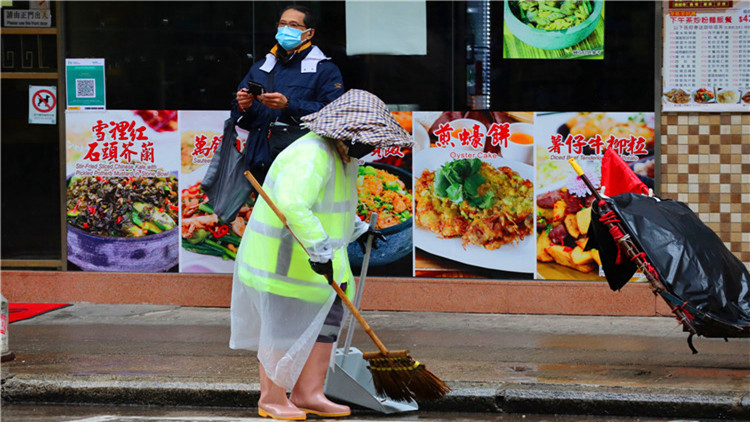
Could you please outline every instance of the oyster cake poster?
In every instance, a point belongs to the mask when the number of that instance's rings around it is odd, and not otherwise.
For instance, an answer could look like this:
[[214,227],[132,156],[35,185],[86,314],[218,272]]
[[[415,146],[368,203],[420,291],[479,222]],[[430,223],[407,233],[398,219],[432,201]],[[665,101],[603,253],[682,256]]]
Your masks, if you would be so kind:
[[178,208],[179,138],[177,132],[177,112],[169,110],[110,110],[102,112],[66,112],[66,205],[68,265],[70,269],[90,271],[137,272],[173,272],[178,270],[179,222]]
[[[611,148],[617,153],[649,188],[653,188],[655,164],[654,149],[654,113],[582,113],[536,113],[536,132],[539,136],[535,147],[536,159],[535,225],[536,237],[536,278],[547,280],[587,280],[606,281],[600,269],[601,261],[597,249],[587,250],[588,230],[591,219],[591,204],[594,198],[592,194],[574,172],[568,160],[573,157],[581,166],[594,185],[600,187],[602,157],[606,148]],[[641,280],[642,276],[637,275],[633,279]]]
[[414,222],[414,276],[421,277],[486,278],[493,279],[531,279],[535,270],[533,200],[535,172],[533,148],[535,141],[533,113],[493,112],[413,112],[414,148],[413,168]]

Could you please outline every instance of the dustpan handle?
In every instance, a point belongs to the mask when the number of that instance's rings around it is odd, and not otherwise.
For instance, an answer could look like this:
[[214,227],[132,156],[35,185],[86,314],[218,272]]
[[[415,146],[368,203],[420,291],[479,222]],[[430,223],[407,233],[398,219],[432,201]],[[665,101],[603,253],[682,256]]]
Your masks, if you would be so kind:
[[[388,350],[375,334],[346,294],[334,280],[328,280],[331,285],[342,301],[347,307],[370,337],[376,346],[383,355],[389,355]],[[309,256],[309,253],[300,240],[296,236],[289,226],[285,217],[254,177],[250,171],[244,171],[245,175],[252,185],[274,212],[294,238]]]
[[[359,281],[356,288],[354,303],[357,309],[361,309],[361,304],[363,293],[366,275],[369,265],[369,261],[371,253],[373,240],[374,236],[371,234],[367,236],[365,251],[361,268],[360,273]],[[344,345],[344,355],[348,355],[350,349],[354,331],[353,322],[353,316],[350,312],[347,319],[347,333]],[[370,215],[369,229],[372,231],[376,229],[377,226],[378,214],[374,212]]]

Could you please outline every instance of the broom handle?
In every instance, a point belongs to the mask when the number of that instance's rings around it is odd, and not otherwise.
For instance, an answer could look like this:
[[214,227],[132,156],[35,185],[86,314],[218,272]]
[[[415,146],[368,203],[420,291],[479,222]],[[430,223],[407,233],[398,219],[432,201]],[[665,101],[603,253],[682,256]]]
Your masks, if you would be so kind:
[[[365,251],[361,268],[360,273],[359,281],[357,285],[354,303],[357,309],[360,309],[363,293],[366,275],[369,265],[369,261],[371,253],[373,240],[374,236],[370,234],[367,237]],[[347,320],[347,333],[344,344],[344,356],[348,355],[350,350],[354,331],[353,328],[353,314],[349,313]],[[370,230],[375,230],[377,226],[378,213],[374,212],[370,216]]]
[[[375,334],[346,294],[334,280],[328,280],[331,285],[339,297],[349,310],[354,316],[375,344],[381,353],[385,355],[389,354],[388,350]],[[270,207],[296,240],[309,256],[309,253],[300,240],[296,236],[289,226],[285,217],[254,177],[250,171],[245,171],[245,176]]]

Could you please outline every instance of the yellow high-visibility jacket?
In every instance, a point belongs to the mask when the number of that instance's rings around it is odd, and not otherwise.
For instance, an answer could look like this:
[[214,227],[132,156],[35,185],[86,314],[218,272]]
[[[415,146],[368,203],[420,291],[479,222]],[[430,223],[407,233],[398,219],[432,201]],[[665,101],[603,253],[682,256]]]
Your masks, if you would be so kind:
[[352,298],[354,290],[353,277],[347,255],[347,245],[367,230],[367,225],[360,221],[356,214],[357,196],[356,185],[358,164],[355,159],[345,164],[331,141],[310,132],[286,149],[275,159],[264,182],[264,190],[285,216],[289,225],[310,255],[299,245],[265,201],[259,197],[252,211],[236,260],[236,274],[242,282],[258,291],[318,303],[326,303],[333,291],[324,277],[312,271],[307,258],[320,262],[332,259],[335,281],[340,284],[347,283],[347,295]]

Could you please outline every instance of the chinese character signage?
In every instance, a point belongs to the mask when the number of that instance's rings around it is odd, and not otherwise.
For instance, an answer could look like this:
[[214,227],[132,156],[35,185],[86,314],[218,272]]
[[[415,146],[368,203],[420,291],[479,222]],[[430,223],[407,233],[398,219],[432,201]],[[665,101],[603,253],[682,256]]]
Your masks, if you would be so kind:
[[[664,111],[750,111],[750,21],[750,1],[724,2],[681,1],[671,3],[664,16],[663,81],[662,102]],[[704,8],[703,3],[713,3],[715,8]]]
[[176,111],[134,110],[81,113],[66,113],[66,151],[67,185],[66,204],[68,261],[76,267],[90,271],[152,272],[178,271],[179,226],[179,201],[178,180],[180,151]]
[[[597,251],[586,247],[592,197],[566,162],[573,156],[595,182],[599,179],[601,157],[607,147],[617,152],[649,187],[654,187],[654,113],[572,113],[415,111],[393,113],[399,123],[414,136],[414,147],[379,149],[359,160],[357,217],[368,223],[374,212],[378,214],[377,226],[388,239],[371,252],[368,274],[380,276],[563,280],[602,280]],[[232,273],[237,250],[256,199],[252,193],[234,221],[219,220],[200,184],[221,141],[226,111],[119,110],[87,113],[66,113],[68,255],[71,267],[89,271],[219,273]],[[347,249],[355,272],[361,268],[364,254],[355,241]],[[241,151],[248,135],[241,130],[231,146]]]
[[533,148],[536,141],[532,113],[518,114],[498,112],[455,112],[427,113],[415,112],[414,153],[413,173],[414,179],[414,223],[415,275],[428,277],[531,278],[535,269],[534,248],[535,228],[533,202],[535,175],[533,164]]
[[595,59],[602,60],[604,56],[604,0],[578,0],[552,1],[520,0],[518,1],[504,1],[503,24],[503,58],[522,59]]
[[23,9],[3,9],[3,27],[17,27],[34,28],[51,27],[51,14],[49,8]]
[[600,261],[597,249],[587,250],[588,230],[591,218],[591,203],[594,197],[572,171],[568,160],[573,157],[582,167],[591,181],[598,187],[601,174],[601,159],[606,148],[615,150],[646,185],[652,189],[654,185],[654,144],[655,138],[653,113],[537,113],[535,125],[539,140],[536,144],[535,228],[536,234],[536,278],[548,280],[605,280],[600,273]]

